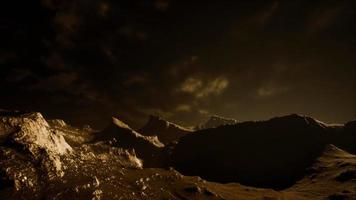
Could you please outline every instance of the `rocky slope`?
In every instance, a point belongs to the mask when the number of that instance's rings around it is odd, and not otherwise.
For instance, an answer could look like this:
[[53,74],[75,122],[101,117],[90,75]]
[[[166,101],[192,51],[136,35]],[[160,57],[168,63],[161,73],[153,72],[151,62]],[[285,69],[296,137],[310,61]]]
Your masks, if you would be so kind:
[[[78,184],[85,179],[93,179],[96,174],[87,174],[88,170],[96,170],[100,167],[100,163],[105,163],[120,168],[133,168],[138,169],[142,168],[142,161],[132,152],[100,143],[83,144],[78,147],[72,148],[65,140],[61,132],[53,128],[43,117],[40,113],[0,112],[0,195],[1,199],[42,199],[46,197],[55,199],[56,194],[46,191],[49,189],[57,190],[64,189],[73,181]],[[63,131],[66,126],[61,122]],[[65,134],[74,133],[69,130]],[[76,133],[71,137],[77,137]]]
[[[290,200],[355,199],[356,189],[355,185],[356,157],[332,145],[326,148],[322,145],[335,137],[355,135],[353,123],[342,126],[329,126],[311,118],[294,115],[273,119],[263,122],[250,122],[200,131],[184,136],[177,144],[164,147],[156,138],[143,136],[118,119],[113,117],[113,122],[108,128],[87,137],[85,131],[70,126],[58,120],[47,122],[40,113],[1,112],[0,120],[0,199],[134,199],[193,199],[260,200],[281,199]],[[192,164],[194,156],[206,156],[198,162],[206,164],[204,168],[193,172],[204,177],[205,174],[200,174],[211,167],[215,167],[214,173],[223,172],[235,163],[235,171],[226,171],[234,178],[245,172],[254,179],[247,179],[261,185],[261,179],[269,180],[262,185],[271,184],[275,189],[285,179],[277,179],[282,175],[290,176],[289,172],[303,172],[294,183],[290,183],[289,188],[277,191],[272,189],[246,186],[236,182],[225,184],[206,181],[196,176],[187,176],[193,171],[185,171],[180,167],[185,165],[176,166],[184,175],[172,168],[145,168],[146,164],[158,166],[156,162],[165,162],[160,156],[165,155],[167,149],[172,152],[171,160],[175,164],[182,162],[180,152],[185,153],[186,163]],[[352,148],[354,142],[346,139],[338,139],[339,145]],[[312,158],[307,166],[304,159],[306,154],[311,154]],[[193,170],[201,167],[200,163],[189,167]],[[76,144],[71,146],[66,142],[66,137]],[[161,158],[152,160],[152,154]],[[297,138],[308,138],[311,142]],[[253,167],[247,170],[241,166]],[[319,151],[317,155],[309,151]],[[272,182],[271,178],[276,178],[277,182]],[[85,142],[77,138],[86,138]],[[187,146],[184,152],[182,144]],[[261,174],[263,169],[268,174]],[[210,140],[213,135],[216,140]],[[264,147],[261,143],[267,143]],[[260,149],[256,150],[256,144]],[[267,155],[265,159],[260,157]],[[299,167],[305,167],[302,171]],[[296,143],[293,147],[292,141]]]
[[310,198],[317,196],[321,198],[332,200],[337,200],[356,199],[356,156],[349,153],[340,149],[333,145],[328,145],[324,152],[308,170],[306,176],[286,191],[290,192],[290,191],[298,193],[305,197]]
[[53,131],[57,132],[63,136],[69,145],[74,146],[79,146],[90,141],[94,139],[94,135],[97,131],[94,130],[89,127],[85,127],[82,129],[77,128],[67,124],[67,123],[62,120],[58,119],[54,119],[50,120],[47,120],[48,123]]
[[234,119],[222,117],[220,116],[214,115],[210,117],[206,122],[201,124],[196,127],[196,130],[199,130],[212,128],[216,128],[220,126],[227,125],[232,125],[238,123],[238,121]]
[[150,116],[148,121],[147,124],[140,129],[138,131],[143,134],[148,136],[152,136],[156,135],[160,141],[164,144],[167,144],[178,140],[182,137],[192,132],[193,131],[189,129],[167,121],[157,116]]
[[70,155],[73,151],[71,147],[65,140],[61,134],[52,130],[47,122],[40,113],[21,113],[15,112],[10,114],[2,112],[0,115],[0,139],[1,143],[0,150],[0,168],[2,179],[5,180],[5,184],[0,184],[3,187],[12,186],[17,191],[26,190],[24,191],[36,193],[37,188],[42,184],[42,179],[49,180],[53,180],[64,176],[64,166],[61,160],[62,157]]
[[[11,116],[0,116],[0,138],[5,155],[9,151],[15,150],[19,153],[26,155],[32,158],[37,162],[41,162],[48,159],[57,172],[61,172],[61,165],[59,160],[59,156],[62,156],[71,152],[72,150],[71,146],[65,141],[63,135],[60,133],[52,130],[47,122],[40,113],[28,113],[24,114],[15,114]],[[7,149],[10,147],[15,147],[12,149]]]
[[[68,158],[63,161],[66,165],[65,175],[60,180],[46,182],[46,186],[37,191],[38,199],[131,199],[136,200],[143,199],[147,200],[156,199],[200,199],[251,200],[260,199],[311,200],[334,199],[341,196],[344,199],[354,199],[355,189],[353,185],[354,178],[350,178],[348,171],[355,170],[356,157],[345,153],[346,157],[332,153],[331,156],[337,156],[337,159],[327,159],[330,163],[320,168],[322,170],[316,170],[294,186],[287,190],[279,191],[244,186],[237,183],[223,184],[206,181],[198,177],[185,176],[171,168],[167,170],[154,168],[144,169],[140,169],[140,162],[135,157],[124,151],[99,143],[95,145],[82,147],[82,153],[77,155],[77,159]],[[14,192],[8,188],[0,190],[0,196],[9,199],[28,198],[28,192]],[[338,170],[330,176],[329,172],[333,172],[336,168]],[[347,164],[340,165],[340,161]],[[331,180],[325,183],[325,179]],[[122,159],[132,157],[131,159]]]

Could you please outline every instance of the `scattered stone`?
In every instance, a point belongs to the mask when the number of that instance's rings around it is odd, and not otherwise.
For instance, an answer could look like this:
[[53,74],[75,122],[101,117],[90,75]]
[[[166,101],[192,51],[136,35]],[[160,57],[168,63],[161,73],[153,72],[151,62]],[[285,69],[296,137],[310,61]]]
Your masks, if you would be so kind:
[[101,184],[100,183],[97,177],[95,176],[94,175],[93,186],[97,187]]
[[98,189],[94,191],[92,195],[93,195],[92,200],[100,200],[103,193],[102,190],[98,190]]

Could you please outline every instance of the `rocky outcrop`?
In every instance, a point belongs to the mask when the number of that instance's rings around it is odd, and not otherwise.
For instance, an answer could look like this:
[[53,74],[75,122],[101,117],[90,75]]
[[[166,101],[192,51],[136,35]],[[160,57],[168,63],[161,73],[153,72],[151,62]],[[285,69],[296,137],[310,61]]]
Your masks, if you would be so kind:
[[44,180],[55,180],[64,176],[64,172],[65,166],[63,165],[62,158],[71,154],[73,150],[60,133],[54,131],[40,113],[33,112],[33,113],[8,112],[6,113],[2,112],[0,115],[0,161],[1,180],[5,180],[5,186],[12,188],[16,191],[29,192],[33,194],[35,199],[38,188],[42,185]]
[[132,129],[126,124],[117,118],[113,117],[112,119],[112,123],[109,127],[102,131],[95,134],[95,138],[94,141],[107,141],[114,146],[126,149],[134,150],[139,158],[143,159],[144,165],[146,167],[155,166],[159,166],[159,157],[164,146],[158,139],[156,136],[144,136]]
[[232,125],[237,123],[238,121],[234,119],[221,117],[221,116],[214,115],[210,117],[209,120],[204,123],[197,126],[196,129],[197,130],[207,129],[210,128],[214,128],[225,125]]
[[58,127],[66,127],[67,125],[65,121],[61,119],[51,119],[53,120],[48,120],[48,122],[51,126]]
[[153,116],[151,115],[146,125],[139,129],[139,132],[143,134],[148,136],[152,136],[156,135],[160,141],[164,144],[167,144],[178,140],[185,135],[192,133],[192,130],[189,129],[165,120],[157,116]]
[[69,144],[73,147],[75,146],[79,146],[92,140],[93,139],[93,135],[96,131],[92,129],[88,126],[89,127],[83,127],[83,129],[80,129],[72,126],[68,124],[63,120],[59,119],[53,119],[51,120],[47,120],[52,130],[54,131],[58,134],[63,136],[67,142]]
[[[100,163],[108,163],[113,162],[116,166],[120,167],[136,169],[142,169],[143,165],[142,160],[136,157],[135,151],[114,147],[104,142],[98,142],[94,143],[83,144],[80,148],[77,149],[76,154],[74,160],[79,158],[79,162],[71,162],[72,164],[79,163],[86,163],[84,162],[93,163],[97,162]],[[73,161],[73,157],[69,157],[69,161]]]
[[62,135],[52,130],[47,122],[40,113],[28,113],[24,114],[10,116],[0,116],[0,140],[10,147],[15,147],[19,150],[29,153],[35,160],[41,159],[45,156],[52,160],[54,165],[57,170],[61,170],[61,167],[58,160],[58,156],[66,154],[72,151],[71,146],[67,143]]

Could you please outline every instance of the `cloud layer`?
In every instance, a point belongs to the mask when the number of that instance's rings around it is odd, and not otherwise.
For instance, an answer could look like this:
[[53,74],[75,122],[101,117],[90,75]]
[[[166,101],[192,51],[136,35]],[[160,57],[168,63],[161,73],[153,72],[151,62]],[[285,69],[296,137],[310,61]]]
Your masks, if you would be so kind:
[[158,114],[185,125],[194,125],[213,113],[244,120],[262,119],[278,115],[296,112],[311,115],[330,122],[343,122],[356,117],[355,59],[356,47],[354,19],[356,7],[355,2],[350,0],[340,1],[258,1],[204,2],[156,0],[122,1],[104,0],[85,0],[63,1],[43,0],[37,3],[31,2],[8,1],[2,14],[2,47],[0,53],[0,88],[3,94],[0,103],[1,108],[9,108],[41,111],[51,117],[63,118],[74,124],[90,123],[102,128],[112,115],[119,115],[133,126],[141,125],[149,114]]

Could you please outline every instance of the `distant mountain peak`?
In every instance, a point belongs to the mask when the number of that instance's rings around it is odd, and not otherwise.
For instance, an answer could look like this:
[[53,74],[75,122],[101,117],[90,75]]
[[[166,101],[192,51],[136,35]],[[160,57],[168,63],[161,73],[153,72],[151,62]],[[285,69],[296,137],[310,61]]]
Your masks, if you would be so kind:
[[131,129],[127,124],[120,120],[116,117],[112,117],[112,120],[113,124],[114,124],[119,127],[125,129]]
[[212,115],[205,123],[198,125],[196,129],[200,130],[203,129],[214,128],[225,125],[229,125],[236,124],[238,121],[235,119],[223,117],[216,115]]
[[170,122],[166,121],[168,120],[165,120],[159,116],[155,115],[151,115],[150,114],[149,119],[146,125],[146,126],[151,125],[153,125],[163,127],[168,127],[170,124]]
[[350,121],[345,124],[345,127],[350,128],[351,130],[351,128],[355,130],[356,130],[356,120],[354,121]]
[[50,125],[58,127],[66,127],[67,125],[65,121],[61,119],[50,119],[52,120],[47,120]]
[[177,140],[181,137],[191,132],[192,132],[192,130],[179,125],[168,121],[158,116],[152,115],[150,115],[147,123],[140,129],[139,128],[139,132],[145,135],[150,136],[156,135],[162,143],[166,144]]
[[190,129],[177,124],[164,119],[162,117],[154,115],[150,115],[149,118],[148,122],[146,123],[144,127],[156,127],[162,129],[173,128],[171,127],[179,129],[186,131],[193,131]]
[[[122,121],[117,117],[112,117],[112,127],[116,127],[117,130],[121,129],[124,131],[119,131],[118,133],[122,138],[125,134],[127,135],[131,135],[138,139],[140,139],[148,141],[154,145],[158,147],[163,147],[164,145],[159,141],[157,137],[153,136],[145,136],[132,129],[131,127]],[[112,135],[112,137],[117,137],[113,135]],[[120,136],[118,136],[118,139],[120,139]]]
[[316,126],[325,128],[332,127],[341,127],[345,125],[341,124],[329,124],[321,121],[310,116],[298,114],[291,114],[287,115],[278,117],[275,117],[269,120],[283,121],[285,123],[297,123],[297,122],[302,124]]

